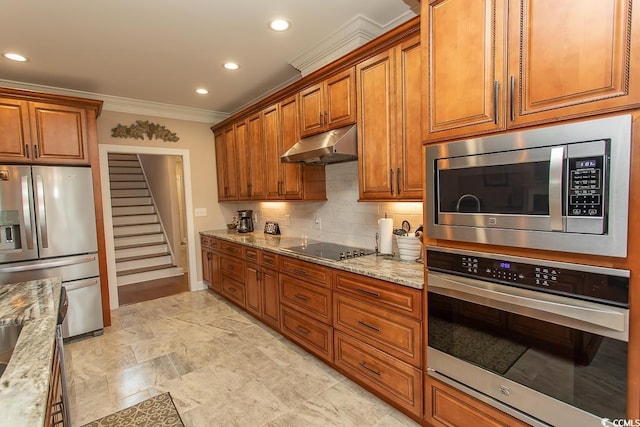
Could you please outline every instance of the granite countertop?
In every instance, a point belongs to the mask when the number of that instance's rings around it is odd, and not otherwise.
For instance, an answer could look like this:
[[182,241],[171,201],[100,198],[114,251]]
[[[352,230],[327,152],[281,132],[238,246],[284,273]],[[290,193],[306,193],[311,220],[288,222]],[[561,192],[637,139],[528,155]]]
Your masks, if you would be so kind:
[[[401,261],[398,257],[370,255],[356,258],[337,261],[316,258],[307,256],[286,250],[286,248],[300,245],[304,243],[303,238],[268,235],[261,233],[238,233],[234,231],[222,230],[208,230],[199,232],[204,235],[217,238],[276,253],[330,267],[367,276],[418,289],[424,289],[424,264],[413,261]],[[306,243],[312,243],[316,241],[306,240]]]
[[23,427],[42,426],[44,424],[54,346],[57,317],[61,288],[60,278],[51,278],[18,283],[0,285],[0,325],[15,324],[22,324],[23,327],[8,365],[0,380],[0,426]]

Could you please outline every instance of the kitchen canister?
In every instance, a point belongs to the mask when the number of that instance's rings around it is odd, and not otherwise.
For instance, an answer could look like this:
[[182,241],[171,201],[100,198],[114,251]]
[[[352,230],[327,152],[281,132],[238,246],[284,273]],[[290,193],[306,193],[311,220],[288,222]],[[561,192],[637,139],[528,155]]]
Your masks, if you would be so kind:
[[413,235],[405,236],[396,235],[398,249],[400,260],[411,261],[421,258],[420,257],[422,249],[422,244],[419,238]]
[[380,218],[378,221],[378,231],[379,237],[378,252],[381,254],[393,254],[393,219],[389,218]]

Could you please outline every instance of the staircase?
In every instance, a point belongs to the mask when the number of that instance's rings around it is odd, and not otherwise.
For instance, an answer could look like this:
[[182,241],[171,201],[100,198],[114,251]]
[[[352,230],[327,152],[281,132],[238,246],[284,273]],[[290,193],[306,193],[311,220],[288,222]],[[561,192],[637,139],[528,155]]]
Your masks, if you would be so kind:
[[119,154],[111,153],[108,157],[113,225],[113,231],[115,246],[117,285],[119,286],[167,277],[183,275],[183,268],[176,267],[163,229],[137,155],[133,154]]

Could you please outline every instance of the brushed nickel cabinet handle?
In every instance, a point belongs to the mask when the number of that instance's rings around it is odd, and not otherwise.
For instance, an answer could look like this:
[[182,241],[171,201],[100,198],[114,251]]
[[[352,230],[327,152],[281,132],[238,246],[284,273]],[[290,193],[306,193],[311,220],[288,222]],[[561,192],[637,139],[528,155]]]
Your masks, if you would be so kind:
[[496,80],[494,83],[494,123],[498,125],[498,115],[499,111],[498,107],[499,99],[499,81]]
[[361,320],[358,320],[358,323],[374,331],[379,333],[380,332],[380,328],[376,327],[365,322]]
[[299,332],[303,334],[304,335],[308,335],[309,333],[309,331],[301,326],[297,325],[295,329]]
[[357,292],[358,291],[364,294],[378,298],[382,297],[381,296],[379,293],[375,292],[360,288],[357,288]]
[[399,168],[397,168],[396,179],[396,191],[397,195],[400,195],[401,191],[400,181],[401,177],[401,169]]
[[513,76],[510,76],[510,113],[511,121],[515,121],[515,76],[511,75]]
[[34,158],[38,158],[39,157],[38,146],[36,145],[34,145]]
[[321,111],[319,114],[319,124],[321,128],[323,125],[323,114]]
[[381,374],[381,371],[371,368],[364,362],[360,362],[359,365],[363,368],[372,373],[378,376],[382,375]]
[[393,169],[390,169],[390,194],[392,195],[394,194],[393,187],[393,179],[394,173]]
[[292,271],[295,273],[302,275],[307,275],[307,272],[304,270],[296,268],[295,267]]
[[324,113],[324,125],[327,126],[328,124],[328,115],[326,111]]
[[25,154],[27,159],[30,158],[29,149],[29,148],[28,144],[25,144]]
[[303,295],[299,294],[295,294],[294,297],[302,301],[306,301],[305,302],[309,301],[309,298]]

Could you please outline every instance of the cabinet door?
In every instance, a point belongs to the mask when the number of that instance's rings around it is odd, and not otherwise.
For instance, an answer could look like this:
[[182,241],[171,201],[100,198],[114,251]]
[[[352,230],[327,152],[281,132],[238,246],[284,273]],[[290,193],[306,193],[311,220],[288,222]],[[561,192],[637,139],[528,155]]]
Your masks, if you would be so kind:
[[396,123],[397,134],[396,139],[396,196],[401,199],[422,200],[423,181],[425,173],[423,165],[421,122],[421,84],[423,76],[421,65],[421,53],[419,37],[415,37],[403,43],[396,48],[396,112],[397,116]]
[[394,193],[395,169],[392,150],[395,143],[394,137],[395,133],[395,114],[393,108],[393,59],[391,53],[387,51],[371,58],[357,65],[356,70],[358,123],[359,181],[360,199],[365,200],[369,199],[376,200],[393,197]]
[[640,87],[631,77],[640,73],[640,55],[632,55],[632,47],[640,43],[640,32],[631,30],[632,20],[640,24],[637,17],[639,12],[631,10],[632,1],[626,0],[602,0],[589,2],[524,0],[509,3],[509,77],[513,84],[514,110],[510,118],[509,128],[532,123],[553,121],[616,110],[638,104],[640,100]]
[[[280,103],[280,120],[281,142],[282,142],[281,151],[278,156],[278,162],[280,161],[279,156],[285,152],[295,144],[299,139],[299,131],[297,97],[293,96],[285,100]],[[302,165],[298,164],[284,163],[279,163],[282,168],[282,175],[283,179],[282,190],[282,194],[285,199],[290,199],[297,200],[303,198],[302,179]]]
[[481,0],[470,2],[466,0],[422,1],[421,26],[423,61],[426,79],[423,83],[423,126],[424,140],[436,141],[495,131],[505,128],[504,110],[506,103],[506,86],[505,39],[506,17],[505,0]]
[[282,182],[281,180],[280,151],[281,144],[280,141],[280,132],[279,105],[275,104],[264,109],[262,113],[263,117],[263,130],[264,144],[266,152],[266,166],[265,170],[266,182],[266,199],[280,199]]
[[[355,123],[356,119],[355,71],[353,67],[332,77],[325,81],[326,91],[324,125],[327,129],[331,129]],[[418,89],[418,97],[420,92]]]
[[247,264],[245,272],[246,310],[250,312],[260,318],[261,318],[263,314],[262,306],[261,302],[262,298],[262,293],[260,287],[260,272],[258,266],[253,264]]
[[264,305],[263,308],[263,321],[274,329],[279,330],[280,308],[278,284],[278,275],[277,271],[266,269],[262,269],[261,276],[260,276],[262,288]]
[[225,161],[226,171],[226,187],[225,200],[234,200],[238,199],[238,179],[237,156],[237,151],[235,143],[235,132],[233,126],[224,130]]
[[300,121],[300,136],[304,137],[319,133],[324,129],[325,114],[324,103],[324,91],[322,82],[304,89],[300,93],[300,109],[299,113]]
[[258,113],[248,118],[248,150],[247,155],[250,159],[250,198],[258,200],[266,198],[266,180],[265,169],[267,165],[266,146],[263,136],[263,131],[262,114]]
[[29,102],[29,114],[31,125],[31,136],[34,147],[33,163],[48,163],[89,164],[89,157],[87,139],[87,119],[86,110],[82,108],[42,103]]
[[251,181],[250,152],[248,137],[248,125],[247,120],[234,124],[234,131],[235,145],[237,160],[237,170],[238,200],[249,200],[251,197],[251,192],[250,185]]
[[211,279],[210,256],[211,254],[208,249],[201,249],[202,261],[202,278],[204,283],[209,287],[211,286]]
[[220,255],[216,252],[210,252],[209,262],[210,278],[210,289],[218,293],[222,293],[221,274],[220,259]]
[[7,98],[0,98],[0,161],[17,162],[28,162],[30,155],[30,149],[31,142],[29,129],[28,102]]

